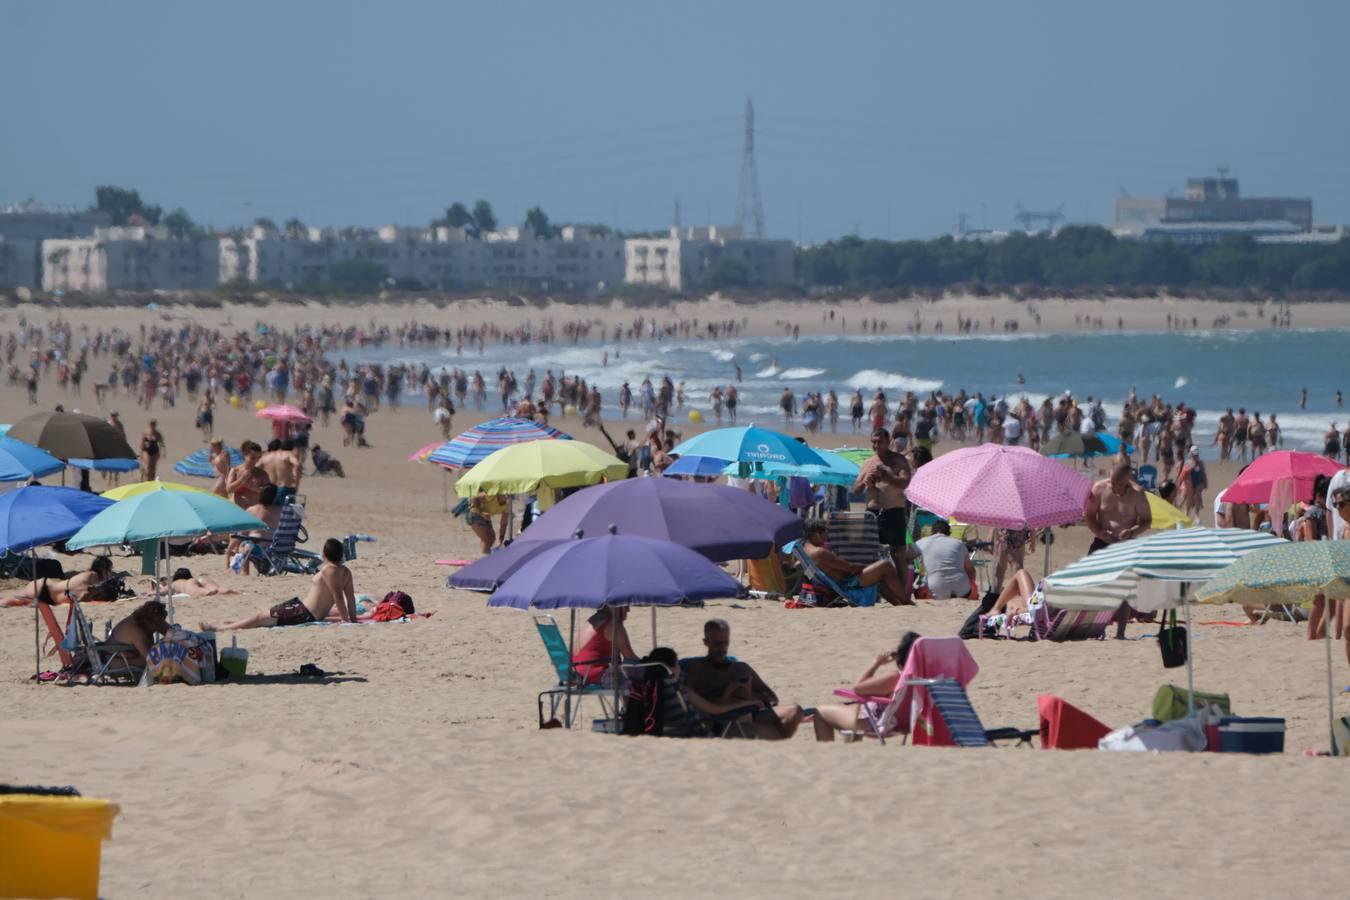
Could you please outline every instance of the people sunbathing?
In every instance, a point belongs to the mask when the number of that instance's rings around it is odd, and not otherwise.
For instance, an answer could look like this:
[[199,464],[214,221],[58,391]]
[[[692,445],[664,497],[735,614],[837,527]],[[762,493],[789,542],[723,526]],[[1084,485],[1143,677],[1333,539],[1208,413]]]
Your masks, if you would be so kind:
[[236,590],[223,588],[212,579],[207,576],[194,576],[187,567],[177,568],[170,579],[160,578],[159,585],[161,590],[177,595],[186,595],[190,597],[200,597],[230,595],[237,594]]
[[[905,667],[911,648],[920,635],[910,630],[903,635],[897,647],[879,654],[851,687],[852,692],[861,696],[876,698],[889,698],[894,692],[899,678]],[[817,741],[829,742],[834,740],[837,732],[843,730],[857,734],[864,707],[861,703],[818,706],[812,721]],[[894,662],[894,670],[878,671]],[[880,715],[880,705],[877,701],[873,711]]]
[[90,590],[108,580],[113,574],[112,560],[107,556],[97,556],[92,561],[88,570],[77,574],[67,579],[39,578],[25,585],[18,595],[0,602],[3,607],[30,606],[38,599],[51,604],[65,604],[73,601],[82,602],[89,599]]
[[342,541],[330,537],[324,544],[322,551],[324,562],[318,573],[312,577],[312,586],[304,600],[296,597],[239,620],[214,626],[202,622],[198,629],[202,631],[215,631],[298,625],[325,621],[332,610],[336,609],[339,621],[354,623],[358,620],[352,573],[343,563],[344,554]]
[[[865,566],[842,559],[826,546],[827,527],[825,521],[813,520],[806,525],[804,550],[810,560],[845,591],[877,585],[881,596],[893,605],[903,605],[912,604],[904,583],[890,558],[882,559]],[[815,588],[818,601],[834,599],[827,586],[816,584]]]

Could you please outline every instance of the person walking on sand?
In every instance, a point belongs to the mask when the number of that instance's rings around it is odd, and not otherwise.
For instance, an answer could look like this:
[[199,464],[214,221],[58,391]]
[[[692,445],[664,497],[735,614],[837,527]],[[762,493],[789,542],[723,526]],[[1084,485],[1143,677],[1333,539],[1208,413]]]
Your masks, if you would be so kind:
[[1118,461],[1113,468],[1109,477],[1096,482],[1091,489],[1085,510],[1084,521],[1094,536],[1088,552],[1090,554],[1113,544],[1136,537],[1151,527],[1151,513],[1143,490],[1133,481],[1131,463]]
[[1179,497],[1183,511],[1198,519],[1203,509],[1203,496],[1207,486],[1207,474],[1198,447],[1193,446],[1189,449],[1187,461],[1183,465],[1178,477]]
[[158,428],[156,419],[151,419],[141,439],[140,450],[141,473],[143,481],[154,481],[157,477],[157,469],[161,453],[165,448],[165,440]]
[[222,438],[217,437],[212,439],[209,448],[209,460],[215,474],[215,480],[212,490],[217,496],[226,497],[226,483],[231,467],[231,458]]

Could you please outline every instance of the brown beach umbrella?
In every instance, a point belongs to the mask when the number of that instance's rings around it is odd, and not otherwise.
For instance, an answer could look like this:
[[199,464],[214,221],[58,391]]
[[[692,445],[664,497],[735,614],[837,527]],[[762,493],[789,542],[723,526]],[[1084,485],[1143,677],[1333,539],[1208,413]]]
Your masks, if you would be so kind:
[[7,436],[40,448],[61,459],[135,459],[137,455],[115,427],[96,417],[82,414],[59,412],[43,412],[28,417],[14,424]]

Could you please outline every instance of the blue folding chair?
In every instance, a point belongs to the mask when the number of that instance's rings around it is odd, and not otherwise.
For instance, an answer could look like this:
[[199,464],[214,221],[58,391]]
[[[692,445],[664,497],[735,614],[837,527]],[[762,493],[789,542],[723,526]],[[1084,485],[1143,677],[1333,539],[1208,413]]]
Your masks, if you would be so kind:
[[[563,724],[570,729],[578,717],[582,701],[585,697],[595,697],[599,699],[605,718],[613,718],[606,702],[613,689],[597,684],[583,684],[573,665],[570,651],[555,619],[549,615],[536,615],[535,620],[536,627],[558,677],[558,684],[539,693],[537,700],[540,728],[544,727],[547,721],[557,719],[559,706],[563,707]],[[543,706],[545,696],[550,700],[550,719],[544,719]]]

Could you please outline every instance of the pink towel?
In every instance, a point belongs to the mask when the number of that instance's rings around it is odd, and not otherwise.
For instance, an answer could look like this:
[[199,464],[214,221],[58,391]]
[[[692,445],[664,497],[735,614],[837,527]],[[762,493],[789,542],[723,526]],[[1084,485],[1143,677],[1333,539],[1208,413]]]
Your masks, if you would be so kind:
[[[901,680],[946,678],[957,680],[964,688],[978,674],[979,668],[962,639],[955,637],[919,638],[912,647]],[[908,730],[916,744],[952,745],[950,734],[938,715],[927,691],[921,686],[907,686],[902,690],[898,700],[902,705],[897,715],[904,715],[904,710],[909,709]]]

